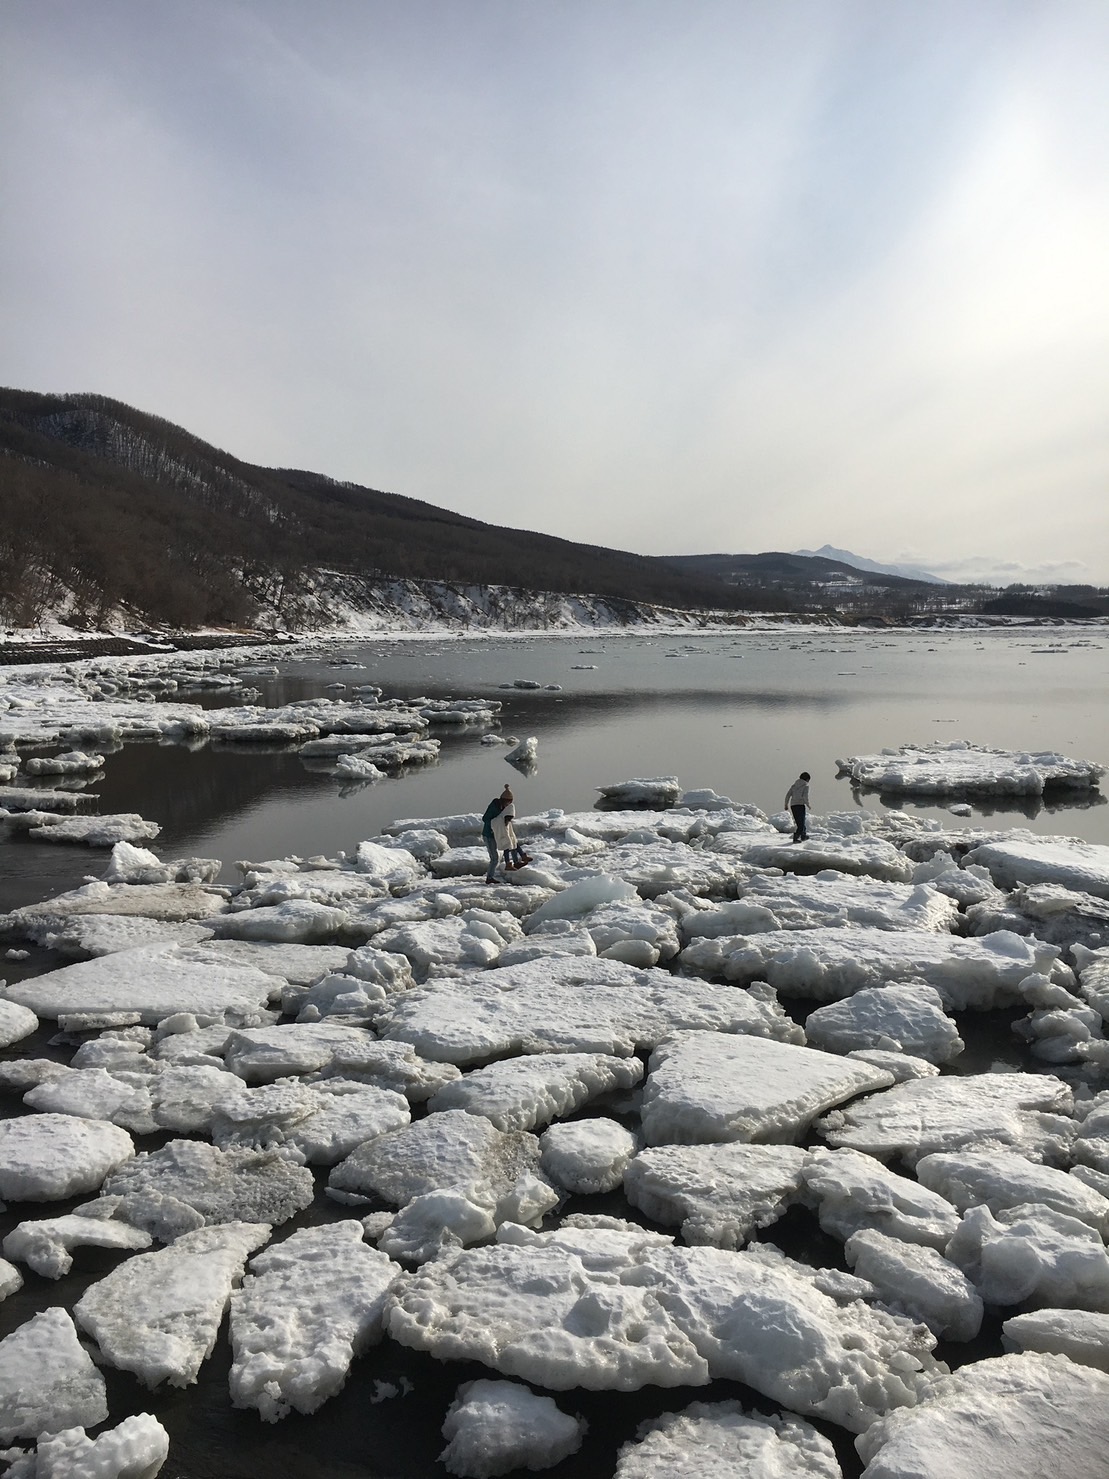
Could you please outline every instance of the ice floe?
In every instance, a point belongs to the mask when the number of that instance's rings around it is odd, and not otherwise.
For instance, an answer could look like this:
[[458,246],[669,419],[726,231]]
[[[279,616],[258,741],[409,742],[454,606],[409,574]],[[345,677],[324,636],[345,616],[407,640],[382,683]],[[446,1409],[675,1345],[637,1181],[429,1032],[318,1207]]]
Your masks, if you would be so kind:
[[651,1057],[642,1106],[642,1129],[648,1145],[733,1141],[789,1143],[799,1140],[815,1118],[830,1107],[892,1082],[888,1074],[867,1064],[795,1045],[745,1035],[697,1031],[679,1033],[657,1047]]
[[1082,842],[1075,839],[1044,839],[1028,833],[1020,837],[984,842],[970,848],[966,855],[967,862],[987,868],[996,885],[1002,888],[1014,888],[1019,885],[1054,884],[1103,899],[1109,899],[1109,846]]
[[637,1136],[616,1121],[600,1116],[586,1119],[551,1125],[540,1138],[542,1173],[556,1185],[573,1194],[597,1194],[614,1190],[622,1184],[626,1166],[637,1151]]
[[1103,1471],[1109,1432],[1109,1376],[1056,1355],[1011,1355],[974,1362],[938,1381],[914,1408],[898,1410],[877,1422],[856,1440],[866,1479],[946,1479],[983,1473],[1035,1476],[1065,1475],[1092,1479]]
[[0,1199],[11,1201],[57,1201],[97,1189],[108,1175],[134,1156],[134,1145],[130,1135],[116,1125],[97,1120],[79,1119],[65,1114],[43,1113],[0,1121]]
[[236,1407],[255,1407],[266,1421],[275,1421],[291,1412],[312,1413],[344,1386],[353,1359],[381,1338],[385,1298],[402,1271],[395,1263],[363,1241],[361,1223],[349,1220],[300,1231],[254,1256],[241,1288],[232,1294],[230,1333],[233,1355],[230,1377],[231,1398]]
[[623,1184],[629,1201],[649,1218],[664,1225],[679,1225],[685,1242],[733,1249],[742,1247],[756,1229],[770,1226],[801,1198],[803,1184],[801,1170],[807,1154],[796,1146],[726,1144],[722,1145],[667,1146],[644,1150],[628,1163]]
[[24,1263],[40,1276],[56,1279],[69,1272],[73,1262],[72,1251],[76,1247],[90,1246],[134,1251],[148,1248],[153,1240],[150,1234],[116,1219],[73,1214],[61,1217],[20,1223],[3,1241],[3,1251],[7,1257]]
[[941,1195],[961,1213],[980,1206],[995,1214],[1030,1202],[1087,1223],[1104,1237],[1109,1237],[1109,1199],[1067,1172],[1036,1163],[1011,1150],[970,1150],[925,1156],[916,1163],[915,1173],[921,1185]]
[[920,795],[957,795],[961,793],[986,795],[1037,796],[1050,789],[1081,791],[1096,788],[1106,768],[1091,761],[1076,760],[1054,752],[1015,752],[976,746],[962,740],[923,746],[906,745],[874,755],[852,757],[836,762],[842,774],[849,774],[853,782],[869,790]]
[[103,1358],[113,1366],[133,1372],[145,1386],[154,1387],[165,1381],[180,1388],[195,1382],[201,1364],[211,1353],[234,1287],[240,1282],[246,1257],[270,1237],[268,1224],[229,1222],[185,1233],[166,1249],[135,1255],[87,1289],[73,1310],[78,1324],[96,1340]]
[[634,1442],[624,1444],[620,1451],[613,1479],[740,1479],[740,1475],[760,1479],[843,1479],[832,1443],[807,1422],[792,1415],[769,1415],[747,1410],[737,1401],[694,1403],[677,1413],[669,1413],[641,1424]]
[[806,1017],[805,1030],[810,1046],[842,1054],[861,1048],[875,1048],[908,1053],[934,1063],[948,1063],[964,1050],[955,1022],[944,1011],[941,996],[930,986],[908,982],[861,990],[842,1001],[815,1010]]
[[1045,1353],[1065,1356],[1080,1365],[1090,1366],[1109,1373],[1109,1313],[1098,1311],[1044,1308],[1011,1317],[1003,1323],[1003,1341],[1007,1351]]
[[442,1432],[449,1443],[439,1457],[448,1472],[463,1479],[489,1479],[524,1467],[535,1472],[552,1467],[579,1450],[586,1427],[584,1420],[562,1412],[550,1397],[539,1395],[517,1382],[479,1380],[462,1384],[445,1417]]
[[33,1439],[74,1427],[93,1427],[108,1418],[105,1381],[79,1339],[71,1317],[63,1308],[51,1308],[30,1318],[0,1342],[0,1442],[8,1443],[17,1438]]
[[43,1435],[34,1452],[19,1459],[7,1470],[6,1479],[155,1479],[169,1455],[170,1435],[153,1414],[141,1413],[126,1418],[116,1426],[90,1439],[81,1426]]
[[637,1059],[585,1053],[545,1053],[503,1061],[472,1072],[440,1089],[428,1106],[433,1111],[456,1109],[482,1115],[500,1130],[530,1130],[571,1113],[597,1096],[634,1087],[642,1077],[644,1067]]
[[919,1244],[942,1252],[959,1226],[959,1212],[946,1198],[908,1177],[895,1173],[870,1154],[844,1149],[832,1150],[816,1148],[807,1155],[800,1169],[808,1201],[815,1205],[822,1229],[845,1242],[859,1231],[875,1230],[910,1244]]

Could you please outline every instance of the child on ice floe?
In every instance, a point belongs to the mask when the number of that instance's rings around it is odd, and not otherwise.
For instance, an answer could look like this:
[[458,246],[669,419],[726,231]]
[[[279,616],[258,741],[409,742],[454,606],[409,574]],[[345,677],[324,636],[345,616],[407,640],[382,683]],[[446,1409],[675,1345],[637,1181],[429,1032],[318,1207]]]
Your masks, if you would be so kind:
[[808,840],[807,827],[807,815],[809,804],[809,784],[811,777],[808,772],[803,771],[786,793],[784,807],[792,813],[794,824],[794,833],[792,841],[796,843]]
[[491,826],[496,843],[503,856],[503,866],[506,871],[511,871],[524,866],[532,860],[519,845],[513,824],[515,815],[514,799],[510,786],[506,784],[500,798],[502,804],[501,809],[491,820]]

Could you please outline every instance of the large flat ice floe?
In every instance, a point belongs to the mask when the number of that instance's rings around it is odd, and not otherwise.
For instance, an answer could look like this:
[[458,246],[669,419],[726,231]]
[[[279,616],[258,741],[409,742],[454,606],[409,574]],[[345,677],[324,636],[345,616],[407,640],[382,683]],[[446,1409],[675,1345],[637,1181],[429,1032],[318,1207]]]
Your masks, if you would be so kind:
[[846,875],[832,870],[822,870],[813,876],[753,877],[737,888],[738,900],[685,915],[682,932],[687,941],[701,937],[755,934],[777,929],[792,930],[861,926],[893,930],[927,930],[943,933],[953,930],[959,917],[957,902],[927,884],[897,884]]
[[635,1441],[622,1446],[613,1479],[747,1479],[842,1479],[842,1472],[831,1442],[808,1423],[796,1416],[747,1412],[739,1402],[729,1401],[711,1404],[698,1403],[641,1424]]
[[140,947],[81,962],[21,982],[8,988],[8,998],[23,1004],[42,1017],[100,1026],[133,1023],[154,1024],[181,1011],[200,1017],[244,1023],[256,1022],[277,990],[274,977],[248,966],[228,965],[218,957],[207,953],[204,945],[186,947],[173,945]]
[[948,1008],[986,1010],[1022,1003],[1021,984],[1029,975],[1051,974],[1058,956],[1058,947],[1006,932],[970,939],[919,931],[888,931],[870,928],[834,929],[768,933],[697,941],[682,952],[681,965],[687,971],[742,983],[762,980],[785,994],[821,1000],[837,1000],[865,988],[906,981],[922,982],[934,988]]
[[1054,884],[1109,900],[1109,846],[1082,842],[1075,839],[1044,839],[1026,834],[1019,838],[985,842],[971,848],[966,857],[967,863],[986,867],[999,887],[1010,888],[1023,884]]
[[851,1148],[887,1161],[899,1157],[912,1167],[924,1156],[973,1148],[1013,1150],[1030,1160],[1056,1166],[1067,1163],[1078,1123],[1072,1118],[1073,1096],[1067,1084],[1052,1076],[1011,1073],[991,1073],[910,1080],[826,1115],[816,1126],[832,1146]]
[[1094,1479],[1105,1472],[1105,1457],[1109,1441],[1109,1376],[1055,1355],[1011,1355],[972,1363],[936,1383],[917,1407],[889,1414],[855,1441],[865,1464],[865,1479],[958,1479],[980,1474],[1003,1474],[1038,1479],[1067,1475],[1079,1479]]
[[962,794],[1032,796],[1042,795],[1046,790],[1086,791],[1097,787],[1106,767],[1094,762],[1073,759],[1054,752],[1014,752],[973,745],[963,740],[921,746],[906,745],[874,755],[852,757],[837,762],[841,772],[866,789],[920,795],[957,795]]
[[943,1368],[930,1356],[934,1340],[923,1327],[857,1302],[843,1306],[785,1266],[775,1268],[757,1258],[713,1248],[671,1249],[648,1233],[589,1231],[534,1235],[514,1228],[511,1241],[435,1260],[397,1287],[386,1319],[392,1338],[445,1359],[476,1359],[498,1371],[557,1391],[580,1385],[593,1390],[634,1390],[644,1385],[702,1385],[717,1376],[738,1380],[804,1414],[824,1417],[860,1432],[891,1407],[917,1402]]
[[683,1032],[660,1045],[651,1056],[642,1109],[642,1127],[647,1144],[685,1143],[690,1144],[732,1141],[790,1143],[800,1139],[814,1119],[825,1110],[872,1089],[889,1087],[891,1075],[866,1063],[786,1043],[745,1036],[704,1032]]
[[353,1359],[381,1338],[385,1297],[402,1272],[397,1264],[364,1242],[361,1223],[350,1220],[301,1231],[255,1256],[241,1288],[232,1295],[231,1318],[232,1367],[230,1377],[231,1398],[237,1407],[254,1406],[266,1421],[275,1421],[293,1411],[312,1413],[344,1386]]
[[690,981],[682,981],[661,970],[639,970],[615,961],[563,958],[506,968],[462,982],[449,981],[402,996],[387,1008],[376,1024],[383,1038],[409,1042],[423,1057],[462,1065],[525,1052],[599,1052],[627,1056],[681,1030],[699,1028],[730,1033],[750,1033],[786,1041],[802,1042],[804,1033],[784,1014],[772,990],[725,991]]

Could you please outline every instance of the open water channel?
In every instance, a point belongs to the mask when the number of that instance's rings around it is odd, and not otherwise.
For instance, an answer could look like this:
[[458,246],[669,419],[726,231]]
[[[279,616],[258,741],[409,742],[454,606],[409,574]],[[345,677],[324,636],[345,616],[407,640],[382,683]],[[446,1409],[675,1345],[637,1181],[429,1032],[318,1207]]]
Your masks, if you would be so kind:
[[[478,810],[510,778],[521,815],[554,807],[577,811],[593,804],[596,786],[634,776],[677,774],[687,788],[707,787],[774,812],[800,769],[811,771],[814,812],[898,804],[856,794],[836,774],[836,758],[911,742],[960,739],[1008,749],[1051,750],[1109,763],[1109,639],[1101,630],[1034,629],[915,633],[767,632],[721,636],[631,636],[348,641],[280,659],[280,675],[255,680],[268,704],[317,695],[336,682],[380,684],[386,697],[498,697],[504,700],[501,732],[538,737],[538,768],[526,777],[506,766],[502,746],[481,746],[479,732],[445,733],[439,764],[360,788],[343,788],[327,771],[309,769],[293,751],[133,743],[111,755],[94,784],[100,812],[134,811],[162,824],[155,848],[164,856],[202,855],[222,858],[227,882],[237,879],[232,862],[349,850],[393,819]],[[146,1392],[128,1375],[106,1371],[113,1424],[132,1411],[153,1411],[172,1433],[166,1479],[236,1479],[265,1474],[280,1479],[427,1479],[441,1472],[439,1427],[459,1382],[490,1374],[478,1366],[444,1365],[387,1341],[356,1362],[346,1389],[311,1418],[292,1416],[273,1426],[229,1405],[227,1341],[222,1338],[194,1389]],[[599,1479],[612,1473],[617,1449],[644,1417],[730,1396],[769,1411],[773,1405],[733,1382],[692,1390],[561,1394],[560,1406],[588,1417],[592,1429],[581,1452],[550,1472],[558,1479]],[[105,853],[34,843],[21,834],[0,843],[0,911],[51,896],[105,867]],[[1093,805],[976,805],[973,819],[951,817],[942,807],[902,804],[955,826],[1024,827],[1109,843],[1109,809],[1099,796]],[[54,1283],[29,1275],[26,1289],[0,1306],[0,1338],[39,1309],[72,1303],[120,1259],[85,1248],[73,1273]],[[766,1234],[789,1253],[836,1265],[842,1253],[807,1214],[791,1214]],[[318,1194],[315,1205],[281,1231],[351,1214]],[[977,1342],[941,1353],[958,1364],[998,1350],[993,1327]],[[64,963],[36,950],[26,962],[2,962],[10,980]],[[828,1426],[848,1477],[860,1471],[848,1436]],[[565,1209],[628,1213],[617,1193]],[[980,1051],[969,1038],[965,1067],[985,1067],[990,1053],[979,1027]],[[536,689],[501,689],[517,679],[539,683]],[[40,1212],[52,1216],[71,1209],[66,1202]],[[21,1112],[16,1101],[0,1106],[0,1115]],[[0,1237],[15,1223],[0,1215]],[[3,1055],[25,1054],[26,1042]]]

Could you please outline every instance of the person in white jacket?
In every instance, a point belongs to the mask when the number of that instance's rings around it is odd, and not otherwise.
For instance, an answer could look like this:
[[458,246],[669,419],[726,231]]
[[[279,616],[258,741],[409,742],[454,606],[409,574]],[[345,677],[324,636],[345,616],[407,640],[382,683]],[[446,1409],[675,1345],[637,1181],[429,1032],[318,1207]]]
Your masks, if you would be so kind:
[[523,866],[530,860],[519,845],[513,824],[515,815],[514,799],[510,787],[506,785],[501,796],[502,808],[498,815],[492,818],[492,829],[496,844],[503,854],[503,865],[507,872]]
[[809,773],[803,771],[786,793],[784,805],[792,814],[794,821],[794,834],[792,840],[795,843],[808,840],[807,825],[807,814],[809,806],[809,784],[811,777]]

